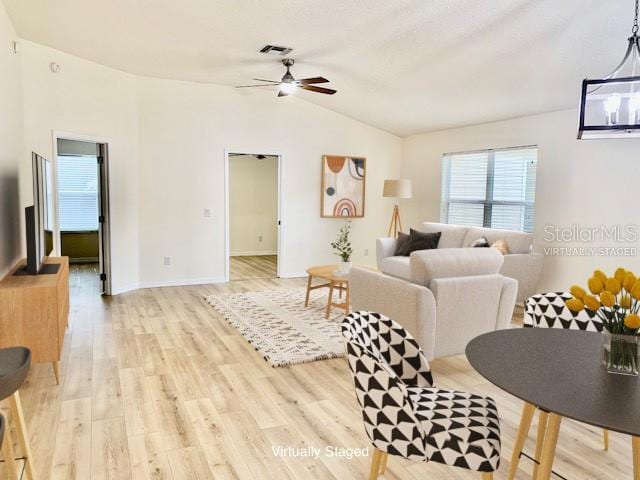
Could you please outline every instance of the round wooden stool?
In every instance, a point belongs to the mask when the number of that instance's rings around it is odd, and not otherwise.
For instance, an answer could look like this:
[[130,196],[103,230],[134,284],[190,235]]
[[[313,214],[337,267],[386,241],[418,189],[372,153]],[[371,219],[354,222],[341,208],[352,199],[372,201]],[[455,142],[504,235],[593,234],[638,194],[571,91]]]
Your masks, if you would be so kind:
[[7,437],[2,444],[1,451],[5,461],[5,468],[9,478],[18,478],[18,470],[16,464],[10,432],[11,425],[15,427],[19,445],[25,458],[25,466],[26,478],[33,480],[35,476],[31,451],[19,394],[18,391],[24,382],[29,371],[31,360],[31,351],[24,347],[13,347],[0,350],[0,401],[9,398],[10,414],[7,424]]

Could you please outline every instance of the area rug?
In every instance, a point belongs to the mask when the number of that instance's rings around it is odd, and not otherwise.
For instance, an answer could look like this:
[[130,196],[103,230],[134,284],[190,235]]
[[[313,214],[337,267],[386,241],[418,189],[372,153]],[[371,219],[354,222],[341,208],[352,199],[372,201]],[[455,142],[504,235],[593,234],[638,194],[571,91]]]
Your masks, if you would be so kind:
[[345,314],[341,309],[333,308],[331,318],[325,319],[327,296],[326,288],[312,291],[308,308],[304,306],[306,288],[297,288],[252,292],[214,295],[205,297],[206,301],[218,311],[263,357],[268,363],[275,367],[287,366],[340,357],[345,356],[345,347],[341,332],[341,322]]

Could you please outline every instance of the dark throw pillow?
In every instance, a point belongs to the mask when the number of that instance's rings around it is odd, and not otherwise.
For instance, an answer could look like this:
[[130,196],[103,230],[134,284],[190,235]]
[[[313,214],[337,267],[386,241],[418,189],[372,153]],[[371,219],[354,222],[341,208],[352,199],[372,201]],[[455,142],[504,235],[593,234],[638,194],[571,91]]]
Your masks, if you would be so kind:
[[398,234],[394,256],[404,256],[404,251],[406,247],[406,245],[409,239],[409,235],[402,232],[398,232]]
[[[411,229],[409,235],[403,234],[407,238],[403,245],[403,249],[396,249],[396,255],[405,256],[409,256],[412,252],[422,250],[436,249],[442,232],[426,233]],[[398,245],[400,247],[400,241]]]
[[488,240],[485,236],[482,236],[471,243],[470,242],[469,247],[490,247],[490,244]]

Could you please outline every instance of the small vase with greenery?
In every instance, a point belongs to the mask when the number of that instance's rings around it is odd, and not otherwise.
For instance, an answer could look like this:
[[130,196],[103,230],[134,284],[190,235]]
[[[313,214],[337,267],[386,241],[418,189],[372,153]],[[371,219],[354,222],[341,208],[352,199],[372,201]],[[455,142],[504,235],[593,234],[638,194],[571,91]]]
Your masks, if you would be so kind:
[[351,225],[350,221],[346,221],[339,231],[335,241],[331,243],[331,246],[334,250],[335,254],[341,258],[340,273],[345,274],[349,273],[352,264],[351,257],[353,250],[349,238]]
[[574,313],[585,310],[598,317],[603,322],[603,342],[604,352],[603,363],[609,372],[631,375],[638,375],[639,353],[638,343],[640,327],[640,281],[635,274],[622,268],[618,268],[613,277],[609,277],[602,271],[596,270],[588,282],[589,293],[580,286],[574,285],[571,289],[572,298],[566,301],[567,307]]

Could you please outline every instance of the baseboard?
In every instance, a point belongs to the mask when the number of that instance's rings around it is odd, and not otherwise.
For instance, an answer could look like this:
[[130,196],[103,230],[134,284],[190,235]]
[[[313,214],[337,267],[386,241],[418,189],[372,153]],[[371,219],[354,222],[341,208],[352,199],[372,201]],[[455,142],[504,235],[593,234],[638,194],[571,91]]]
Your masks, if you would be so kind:
[[114,288],[112,285],[112,296],[122,294],[140,289],[140,285],[136,283],[135,284],[131,284],[123,286],[119,288]]
[[225,277],[205,277],[207,278],[185,279],[168,280],[145,282],[141,282],[139,286],[140,289],[149,288],[172,287],[182,286],[199,285],[212,284],[225,283]]
[[247,256],[268,256],[277,255],[277,251],[273,251],[267,250],[265,251],[250,251],[236,252],[232,252],[231,251],[230,256],[234,257]]
[[309,275],[305,272],[291,272],[287,273],[282,273],[279,278],[299,278],[306,277]]

